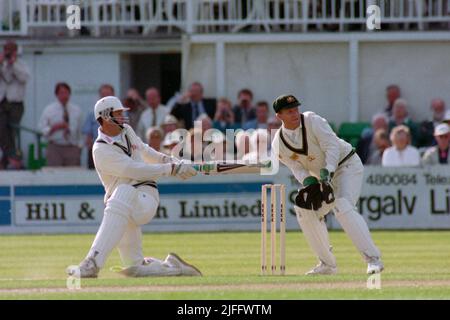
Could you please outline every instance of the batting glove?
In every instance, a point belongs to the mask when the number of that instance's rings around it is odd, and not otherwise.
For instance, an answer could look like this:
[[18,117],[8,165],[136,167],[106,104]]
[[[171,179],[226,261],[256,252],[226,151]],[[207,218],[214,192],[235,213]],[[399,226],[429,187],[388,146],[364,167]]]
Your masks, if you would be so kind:
[[193,168],[191,164],[187,164],[182,160],[178,163],[173,163],[172,166],[172,176],[178,177],[179,178],[183,180],[190,178],[196,175],[197,171]]

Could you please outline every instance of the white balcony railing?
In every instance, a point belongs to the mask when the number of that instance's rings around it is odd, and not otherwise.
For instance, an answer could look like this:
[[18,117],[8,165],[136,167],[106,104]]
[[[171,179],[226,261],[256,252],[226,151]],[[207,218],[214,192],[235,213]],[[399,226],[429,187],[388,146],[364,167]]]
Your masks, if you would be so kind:
[[426,30],[435,28],[448,29],[450,24],[450,0],[270,0],[0,0],[0,16],[1,22],[0,35],[33,35],[40,30],[51,34],[53,30],[67,32],[66,22],[67,18],[66,8],[71,5],[78,5],[80,9],[81,26],[85,32],[96,36],[132,33],[136,34],[167,33],[174,31],[192,33],[237,32],[249,29],[262,32],[326,30],[331,31],[366,30],[367,6],[374,4],[381,8],[381,23],[388,28],[401,28],[407,30]]

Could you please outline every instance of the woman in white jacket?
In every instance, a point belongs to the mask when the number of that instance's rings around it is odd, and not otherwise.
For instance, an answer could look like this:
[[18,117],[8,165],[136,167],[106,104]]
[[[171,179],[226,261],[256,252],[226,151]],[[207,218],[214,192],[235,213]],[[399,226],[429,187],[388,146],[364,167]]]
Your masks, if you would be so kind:
[[408,127],[404,125],[400,125],[393,128],[390,135],[390,139],[392,143],[392,147],[387,148],[383,153],[382,162],[382,166],[391,167],[397,167],[410,166],[408,167],[420,166],[421,160],[420,154],[417,148],[410,145],[411,141],[411,136],[410,131]]

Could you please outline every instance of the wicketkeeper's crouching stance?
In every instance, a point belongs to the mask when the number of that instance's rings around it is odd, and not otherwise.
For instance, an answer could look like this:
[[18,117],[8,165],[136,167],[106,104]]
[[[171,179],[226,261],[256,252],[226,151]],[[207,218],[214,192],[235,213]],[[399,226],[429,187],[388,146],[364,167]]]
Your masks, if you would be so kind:
[[282,95],[274,101],[273,106],[278,118],[284,123],[275,135],[272,146],[272,150],[282,163],[289,167],[296,178],[303,186],[297,195],[295,209],[299,224],[308,243],[319,259],[319,264],[306,274],[333,274],[337,272],[336,260],[331,250],[327,228],[323,217],[333,208],[336,218],[368,264],[367,274],[380,273],[384,269],[380,252],[375,245],[371,237],[367,224],[356,210],[356,204],[360,194],[363,177],[363,166],[358,156],[350,144],[337,137],[325,119],[312,112],[299,113],[299,101],[293,95]]
[[[102,222],[91,248],[85,259],[79,265],[80,276],[84,278],[91,277],[97,277],[99,271],[104,265],[107,258],[113,249],[117,246],[124,268],[121,272],[128,276],[140,277],[153,276],[201,275],[200,271],[193,266],[188,264],[175,254],[170,253],[164,261],[153,258],[144,258],[142,251],[141,226],[149,222],[155,216],[159,203],[159,194],[155,180],[163,176],[176,176],[182,179],[186,179],[195,175],[197,171],[187,164],[158,152],[143,143],[130,126],[126,124],[126,118],[122,114],[126,110],[117,97],[108,96],[101,99],[95,104],[95,118],[100,123],[99,136],[93,147],[93,158],[97,172],[106,192],[104,200],[106,205]],[[77,271],[68,269],[68,273],[72,275]]]

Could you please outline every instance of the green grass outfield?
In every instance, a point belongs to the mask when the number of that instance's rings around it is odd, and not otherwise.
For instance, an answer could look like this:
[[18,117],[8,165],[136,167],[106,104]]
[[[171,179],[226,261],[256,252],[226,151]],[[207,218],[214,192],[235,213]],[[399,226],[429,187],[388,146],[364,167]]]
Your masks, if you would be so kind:
[[317,263],[300,232],[287,232],[287,276],[260,276],[260,233],[190,233],[144,234],[144,254],[164,259],[168,252],[175,252],[188,261],[196,265],[203,273],[204,277],[125,278],[109,270],[120,262],[117,251],[113,252],[98,279],[82,279],[82,290],[70,290],[66,288],[65,267],[71,264],[76,264],[84,257],[95,235],[0,235],[0,299],[450,299],[450,231],[374,231],[373,238],[382,251],[386,268],[381,277],[381,289],[367,290],[366,266],[345,234],[341,232],[330,232],[331,239],[338,264],[339,275],[309,277],[302,275]]

